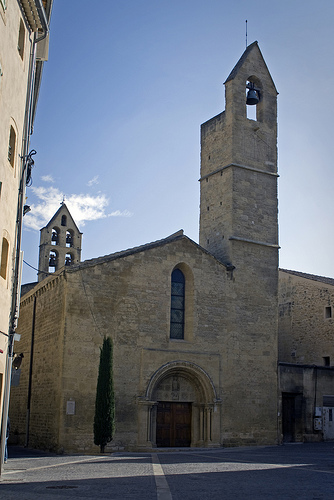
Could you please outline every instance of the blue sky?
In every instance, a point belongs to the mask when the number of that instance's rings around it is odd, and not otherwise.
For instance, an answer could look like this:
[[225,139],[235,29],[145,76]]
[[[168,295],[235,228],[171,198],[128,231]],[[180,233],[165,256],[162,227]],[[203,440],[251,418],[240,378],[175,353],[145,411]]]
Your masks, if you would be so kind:
[[[83,233],[82,260],[89,259],[163,238],[180,229],[198,243],[200,124],[224,110],[224,81],[245,49],[245,20],[248,20],[248,44],[257,39],[279,93],[278,107],[280,267],[334,277],[333,246],[333,210],[334,157],[333,118],[334,96],[333,35],[334,1],[282,0],[275,2],[261,0],[228,2],[223,0],[102,0],[96,3],[86,0],[54,0],[51,27],[49,61],[45,64],[31,147],[37,150],[32,187],[27,189],[27,202],[33,210],[25,216],[23,241],[24,259],[35,268],[38,264],[39,228],[43,227],[59,207],[63,197]],[[23,282],[36,281],[36,272],[24,264]]]

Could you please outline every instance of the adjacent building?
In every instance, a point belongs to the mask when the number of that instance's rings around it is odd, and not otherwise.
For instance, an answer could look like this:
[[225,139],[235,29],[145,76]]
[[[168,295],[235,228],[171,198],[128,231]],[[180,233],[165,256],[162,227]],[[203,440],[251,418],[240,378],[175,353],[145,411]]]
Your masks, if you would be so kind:
[[334,334],[334,279],[294,271],[280,270],[279,279],[279,388],[281,416],[280,422],[283,442],[313,441],[323,439],[327,440],[334,439]]
[[47,59],[48,45],[48,24],[51,12],[52,0],[0,0],[0,168],[0,333],[0,411],[2,416],[4,396],[8,388],[6,381],[6,371],[8,347],[8,340],[14,333],[19,301],[19,276],[21,224],[23,213],[25,187],[29,174],[29,138],[34,119],[43,63]]

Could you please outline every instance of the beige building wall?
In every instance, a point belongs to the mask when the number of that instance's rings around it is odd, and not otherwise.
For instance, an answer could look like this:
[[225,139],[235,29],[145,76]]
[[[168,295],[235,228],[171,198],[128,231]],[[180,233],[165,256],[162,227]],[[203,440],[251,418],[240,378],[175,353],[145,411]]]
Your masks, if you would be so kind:
[[[29,67],[29,59],[31,44],[29,37],[31,30],[20,9],[20,2],[0,0],[0,7],[0,148],[0,258],[2,263],[0,277],[0,331],[8,334],[14,259],[15,237],[15,226],[17,214],[18,191],[21,173],[21,163],[19,155],[22,154],[22,145]],[[4,350],[0,357],[0,374],[4,375],[7,349],[7,337],[2,333],[0,337],[0,349]],[[9,157],[9,145],[11,148]]]
[[[52,0],[10,0],[0,0],[0,174],[0,333],[0,409],[2,438],[5,434],[10,388],[10,366],[15,326],[20,297],[20,276],[19,261],[21,225],[25,191],[25,181],[20,188],[21,179],[24,175],[24,157],[28,154],[29,138],[36,108],[43,63],[47,58],[47,44],[48,22],[51,12]],[[3,459],[4,439],[2,439],[0,458],[0,473]],[[40,41],[44,36],[44,43]]]
[[292,271],[279,270],[279,361],[302,364],[313,364],[323,366],[334,364],[334,279],[321,277]]

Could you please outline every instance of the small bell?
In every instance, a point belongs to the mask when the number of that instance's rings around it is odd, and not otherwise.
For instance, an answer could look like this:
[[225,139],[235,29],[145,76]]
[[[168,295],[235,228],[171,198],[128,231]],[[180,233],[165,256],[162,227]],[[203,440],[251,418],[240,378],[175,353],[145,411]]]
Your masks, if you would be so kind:
[[52,234],[51,241],[58,242],[58,234],[57,232],[53,232]]
[[249,105],[254,105],[258,104],[259,100],[258,94],[256,90],[252,88],[248,90],[247,95],[246,104]]
[[67,234],[66,239],[66,243],[68,244],[72,244],[72,238],[71,234]]
[[68,266],[72,264],[72,258],[69,256],[68,255],[65,259],[65,266]]
[[51,254],[49,261],[49,267],[56,267],[56,258],[52,255]]

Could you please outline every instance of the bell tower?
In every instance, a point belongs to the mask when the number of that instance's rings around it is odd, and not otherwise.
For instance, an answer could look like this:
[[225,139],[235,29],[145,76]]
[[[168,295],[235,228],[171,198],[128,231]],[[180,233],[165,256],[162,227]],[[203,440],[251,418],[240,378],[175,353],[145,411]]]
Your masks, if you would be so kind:
[[41,281],[50,274],[65,266],[69,266],[75,263],[79,263],[81,258],[81,245],[82,235],[72,217],[65,203],[63,201],[59,209],[45,227],[41,229],[39,252],[39,264],[38,281]]
[[[223,414],[224,435],[221,440],[228,445],[238,445],[242,443],[273,444],[277,439],[277,334],[278,244],[277,159],[277,91],[257,42],[248,46],[225,82],[225,111],[212,118],[201,126],[200,229],[200,245],[206,249],[226,266],[230,278],[226,282],[226,297],[221,306],[228,312],[228,325],[222,327],[222,338],[225,355],[222,371],[224,407],[230,409]],[[254,110],[251,119],[247,108]]]
[[[277,249],[278,235],[277,208],[277,91],[262,55],[257,42],[249,45],[225,82],[226,110],[201,126],[201,177],[200,228],[200,244],[224,263],[237,266],[240,247],[244,244],[246,248],[251,243]],[[247,118],[248,107],[256,107],[256,119]],[[247,100],[255,104],[247,105]]]

